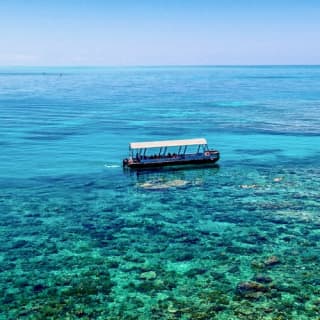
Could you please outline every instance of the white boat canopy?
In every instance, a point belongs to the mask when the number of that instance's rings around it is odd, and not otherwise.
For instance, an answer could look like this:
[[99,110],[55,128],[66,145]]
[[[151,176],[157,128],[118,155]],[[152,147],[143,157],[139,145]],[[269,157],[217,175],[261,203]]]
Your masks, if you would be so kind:
[[129,146],[130,150],[137,149],[155,148],[170,147],[197,145],[207,145],[207,143],[206,139],[202,138],[197,138],[197,139],[177,140],[158,141],[144,142],[134,142],[129,144]]

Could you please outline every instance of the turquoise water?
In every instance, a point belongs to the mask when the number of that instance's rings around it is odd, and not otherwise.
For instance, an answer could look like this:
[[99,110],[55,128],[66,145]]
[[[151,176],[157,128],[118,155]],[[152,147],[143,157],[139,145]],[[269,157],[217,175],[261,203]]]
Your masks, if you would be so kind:
[[[176,67],[132,68],[0,68],[0,287],[0,319],[303,319],[320,319],[320,201],[319,197],[320,183],[320,67],[276,67]],[[122,170],[121,161],[127,154],[128,143],[132,141],[190,138],[206,137],[210,146],[222,152],[219,166],[141,172],[137,173]]]

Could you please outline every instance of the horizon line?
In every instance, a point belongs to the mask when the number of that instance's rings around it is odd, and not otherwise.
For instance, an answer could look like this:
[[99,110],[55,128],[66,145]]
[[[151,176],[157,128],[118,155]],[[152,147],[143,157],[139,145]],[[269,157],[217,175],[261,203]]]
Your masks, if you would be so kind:
[[105,65],[103,64],[99,65],[95,64],[91,65],[87,65],[82,65],[0,65],[0,68],[59,68],[147,68],[170,67],[271,67],[275,66],[300,67],[315,67],[320,66],[320,64],[145,64],[147,65],[139,64],[135,65],[131,64],[125,65]]

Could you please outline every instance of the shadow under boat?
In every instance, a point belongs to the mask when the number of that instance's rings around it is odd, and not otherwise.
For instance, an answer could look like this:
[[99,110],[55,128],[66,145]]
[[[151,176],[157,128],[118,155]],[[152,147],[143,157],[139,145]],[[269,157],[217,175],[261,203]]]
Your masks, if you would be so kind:
[[166,167],[147,169],[131,170],[125,171],[133,181],[132,182],[140,189],[151,191],[163,191],[171,189],[184,189],[203,185],[214,175],[218,173],[219,169],[219,165],[210,165],[205,165],[182,166],[172,167]]
[[162,173],[160,172],[167,173],[173,172],[194,171],[201,171],[209,169],[213,172],[211,173],[216,173],[219,171],[220,167],[218,164],[214,164],[207,163],[203,164],[193,164],[172,166],[158,167],[141,168],[137,168],[134,170],[125,167],[123,168],[123,172],[131,176],[141,176],[151,174]]

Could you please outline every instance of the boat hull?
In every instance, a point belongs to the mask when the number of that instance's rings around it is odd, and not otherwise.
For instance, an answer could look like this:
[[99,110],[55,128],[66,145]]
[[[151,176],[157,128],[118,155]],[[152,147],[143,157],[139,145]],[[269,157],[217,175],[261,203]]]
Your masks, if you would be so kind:
[[212,164],[216,163],[219,159],[219,156],[215,157],[211,157],[199,159],[183,159],[169,161],[155,162],[149,162],[145,163],[141,162],[135,162],[127,165],[128,168],[138,169],[143,168],[151,168],[169,166],[193,165],[202,164]]

